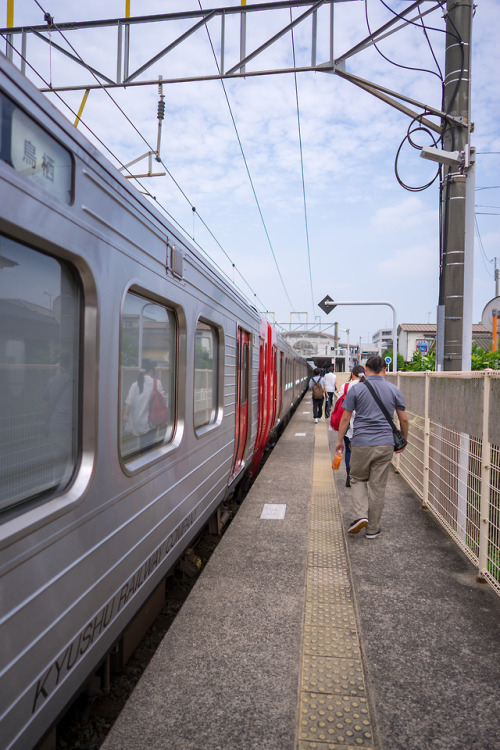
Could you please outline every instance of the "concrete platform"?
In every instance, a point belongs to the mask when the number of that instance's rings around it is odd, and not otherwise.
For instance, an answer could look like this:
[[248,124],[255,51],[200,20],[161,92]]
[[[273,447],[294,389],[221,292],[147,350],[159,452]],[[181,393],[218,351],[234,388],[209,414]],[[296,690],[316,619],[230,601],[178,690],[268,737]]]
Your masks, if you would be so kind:
[[[382,748],[389,750],[498,750],[500,746],[500,599],[489,586],[476,583],[476,570],[428,511],[422,511],[420,501],[399,475],[391,472],[387,488],[381,537],[366,541],[362,535],[347,535],[347,547],[363,639],[364,662],[375,703],[376,715]],[[336,486],[346,526],[351,520],[349,490],[345,486],[345,472],[342,467],[336,478]],[[330,447],[334,446],[336,432],[329,431]]]
[[335,436],[324,420],[315,426],[307,396],[291,421],[103,745],[103,750],[343,750],[355,747],[412,750],[494,750],[500,747],[500,713],[497,706],[500,683],[500,599],[488,588],[475,583],[473,568],[421,507],[418,500],[399,476],[391,473],[381,537],[366,541],[363,533],[347,539],[344,530],[351,519],[344,470],[339,471],[334,484],[329,448]]

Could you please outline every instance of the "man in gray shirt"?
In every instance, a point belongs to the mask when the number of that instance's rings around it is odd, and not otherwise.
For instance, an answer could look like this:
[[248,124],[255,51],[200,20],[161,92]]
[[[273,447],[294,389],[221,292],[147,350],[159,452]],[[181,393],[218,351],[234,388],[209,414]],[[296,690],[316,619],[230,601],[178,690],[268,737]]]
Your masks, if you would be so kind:
[[[343,439],[353,413],[355,410],[354,431],[351,441],[351,464],[350,468],[353,508],[355,519],[349,526],[348,533],[355,534],[366,526],[366,538],[371,539],[380,535],[380,521],[384,505],[386,483],[394,450],[393,430],[369,390],[363,383],[356,388],[350,388],[343,402],[344,411],[339,427],[336,448],[336,452],[343,453],[344,446]],[[389,413],[397,412],[401,431],[406,439],[408,432],[408,423],[403,396],[397,387],[384,379],[386,368],[384,360],[379,356],[369,358],[365,366],[366,380],[370,383]]]

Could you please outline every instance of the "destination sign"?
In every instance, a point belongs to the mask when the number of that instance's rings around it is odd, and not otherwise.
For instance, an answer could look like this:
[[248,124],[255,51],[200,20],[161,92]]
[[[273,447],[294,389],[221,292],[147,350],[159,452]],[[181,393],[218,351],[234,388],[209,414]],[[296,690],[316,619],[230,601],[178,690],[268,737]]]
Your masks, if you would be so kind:
[[16,108],[12,111],[11,122],[11,142],[10,161],[15,170],[28,178],[39,187],[65,203],[71,203],[72,172],[72,160],[69,152],[64,148],[48,133],[23,112]]

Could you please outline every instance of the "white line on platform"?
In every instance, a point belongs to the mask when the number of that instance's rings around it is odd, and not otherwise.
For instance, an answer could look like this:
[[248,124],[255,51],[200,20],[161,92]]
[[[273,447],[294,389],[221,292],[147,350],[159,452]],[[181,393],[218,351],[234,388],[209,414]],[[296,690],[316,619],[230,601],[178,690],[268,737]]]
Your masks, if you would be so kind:
[[286,508],[286,504],[265,504],[260,519],[268,519],[283,520],[285,517]]
[[296,435],[294,436],[299,437],[306,436],[307,433],[303,432],[299,432],[294,434]]

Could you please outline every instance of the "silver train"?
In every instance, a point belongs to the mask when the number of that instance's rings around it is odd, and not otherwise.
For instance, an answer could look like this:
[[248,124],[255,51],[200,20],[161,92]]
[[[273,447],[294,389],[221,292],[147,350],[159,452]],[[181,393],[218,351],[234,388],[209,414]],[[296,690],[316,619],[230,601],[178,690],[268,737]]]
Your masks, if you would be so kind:
[[120,642],[128,624],[158,588],[185,549],[247,473],[256,469],[266,446],[307,388],[307,365],[211,265],[148,203],[2,55],[0,59],[0,504],[0,743],[3,750],[32,748],[45,736],[74,695]]

